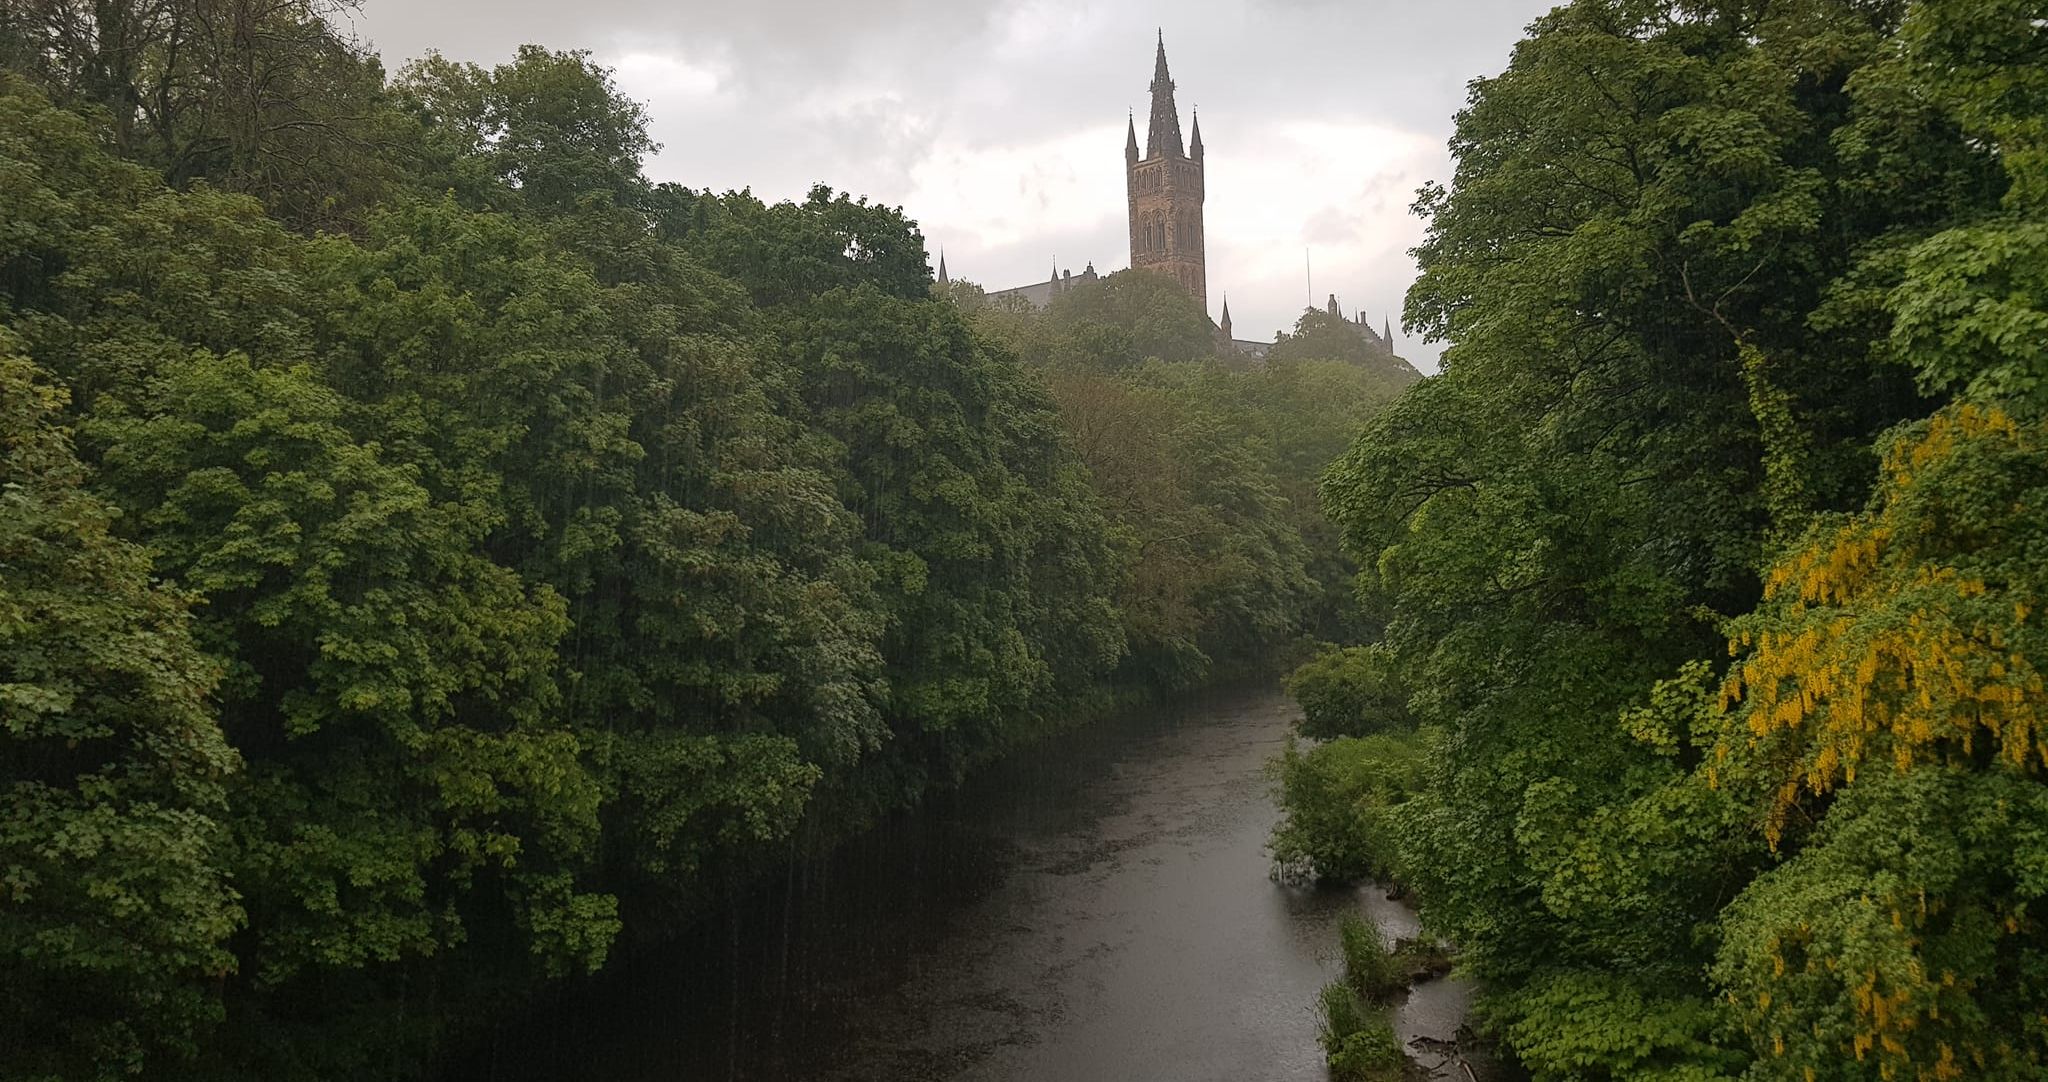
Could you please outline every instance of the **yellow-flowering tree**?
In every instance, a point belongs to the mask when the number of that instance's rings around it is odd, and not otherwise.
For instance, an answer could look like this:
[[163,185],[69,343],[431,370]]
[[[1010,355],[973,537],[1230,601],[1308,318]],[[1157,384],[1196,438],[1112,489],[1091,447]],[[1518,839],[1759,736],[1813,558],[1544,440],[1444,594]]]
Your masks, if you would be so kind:
[[1751,795],[1760,829],[1788,858],[1755,880],[1725,913],[1716,978],[1759,1052],[1787,1077],[1963,1078],[2036,1077],[2048,1060],[2048,934],[2038,911],[2048,883],[2048,702],[2042,671],[2048,648],[2040,607],[2048,568],[2048,424],[1966,399],[1895,435],[1886,450],[1882,485],[1867,513],[1816,526],[1805,545],[1773,566],[1762,606],[1739,623],[1735,646],[1749,648],[1723,688],[1731,712],[1704,774],[1711,783]]

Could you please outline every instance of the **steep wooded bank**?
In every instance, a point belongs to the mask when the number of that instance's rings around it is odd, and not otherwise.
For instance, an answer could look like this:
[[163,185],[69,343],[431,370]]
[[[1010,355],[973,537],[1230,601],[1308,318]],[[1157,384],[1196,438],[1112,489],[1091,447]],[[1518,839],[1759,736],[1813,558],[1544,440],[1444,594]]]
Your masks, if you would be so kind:
[[1326,657],[1296,679],[1317,736],[1348,737],[1293,757],[1283,849],[1338,876],[1393,870],[1489,991],[1484,1022],[1538,1079],[2035,1079],[2048,1069],[2048,728],[2048,631],[2048,19],[2038,2],[1690,4],[1584,0],[1537,21],[1503,75],[1474,83],[1455,137],[1456,179],[1419,199],[1430,225],[1406,318],[1449,344],[1442,369],[1377,416],[1324,481],[1323,496],[1388,623],[1376,646]]
[[[1226,371],[1206,349],[1171,355],[1132,335],[1113,307],[982,327],[932,290],[921,235],[902,213],[819,188],[789,204],[649,182],[645,118],[584,55],[530,47],[493,69],[426,58],[389,80],[309,3],[32,1],[0,18],[0,719],[0,1076],[318,1079],[418,1074],[444,1032],[554,976],[599,967],[624,933],[658,934],[803,835],[845,830],[1108,702],[1250,672],[1352,618],[1334,533],[1316,513],[1314,479],[1385,390],[1382,374],[1309,360],[1260,373]],[[1143,294],[1148,328],[1209,340],[1195,302],[1112,275],[1103,295]],[[1084,316],[1116,348],[1084,355],[1059,344]]]

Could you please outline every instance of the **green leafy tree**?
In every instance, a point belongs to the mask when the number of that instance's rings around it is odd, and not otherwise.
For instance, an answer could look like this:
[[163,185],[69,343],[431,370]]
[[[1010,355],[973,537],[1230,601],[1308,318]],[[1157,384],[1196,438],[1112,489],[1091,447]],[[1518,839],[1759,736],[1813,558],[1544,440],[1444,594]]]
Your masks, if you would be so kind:
[[369,207],[401,181],[414,129],[385,94],[383,69],[374,56],[335,22],[355,5],[349,0],[21,0],[0,11],[0,63],[31,80],[58,103],[102,118],[115,153],[151,168],[178,189],[198,181],[257,196],[278,216],[300,230],[352,228]]
[[1305,747],[1293,739],[1271,767],[1284,817],[1273,833],[1269,849],[1282,876],[1348,883],[1368,878],[1393,879],[1405,874],[1396,842],[1401,806],[1421,792],[1426,778],[1426,758],[1441,747],[1436,733],[1410,733],[1335,738]]
[[1130,681],[1170,688],[1191,686],[1220,675],[1265,670],[1308,635],[1358,634],[1367,625],[1352,597],[1354,566],[1339,553],[1335,528],[1321,512],[1316,478],[1389,394],[1365,369],[1340,362],[1304,361],[1235,369],[1217,362],[1214,330],[1194,299],[1168,278],[1120,272],[1094,283],[1076,283],[1043,312],[978,309],[971,314],[977,330],[1014,351],[1045,381],[1112,517],[1127,569],[1117,601],[1132,648],[1123,670]]
[[1323,310],[1308,307],[1298,319],[1292,331],[1281,331],[1266,356],[1266,363],[1276,367],[1304,361],[1339,361],[1364,369],[1373,379],[1377,393],[1389,397],[1421,377],[1413,366],[1367,336],[1358,325]]
[[1126,669],[1139,681],[1167,688],[1191,687],[1219,674],[1253,672],[1299,636],[1311,593],[1302,538],[1295,530],[1265,450],[1222,370],[1156,363],[1120,376],[1077,369],[1052,369],[1044,375],[1129,554],[1129,570],[1118,603],[1132,646]]
[[115,511],[85,489],[86,474],[62,426],[65,392],[18,351],[19,340],[0,331],[0,749],[0,950],[8,960],[0,994],[6,1078],[118,1078],[192,1053],[218,1013],[213,983],[236,967],[227,942],[244,918],[229,873],[223,817],[238,758],[224,739],[209,699],[220,671],[195,643],[183,596],[153,580],[147,551],[110,531]]
[[[522,210],[544,214],[567,213],[593,201],[628,207],[640,205],[650,192],[639,162],[658,147],[648,134],[645,109],[617,92],[608,70],[590,62],[588,51],[552,51],[536,45],[522,45],[512,61],[492,68],[450,61],[434,52],[402,69],[395,85],[435,140],[435,160],[457,187],[474,197],[516,200]],[[479,183],[494,182],[486,195]]]
[[1238,401],[1246,438],[1262,442],[1262,454],[1286,503],[1286,518],[1301,538],[1315,594],[1301,620],[1302,629],[1321,639],[1352,642],[1379,636],[1380,617],[1361,606],[1356,587],[1357,565],[1342,551],[1341,532],[1322,506],[1320,484],[1324,470],[1342,456],[1363,423],[1388,405],[1409,381],[1388,382],[1376,368],[1337,361],[1275,361],[1269,356],[1264,364],[1211,379],[1221,384],[1214,393]]
[[1153,359],[1177,363],[1217,357],[1218,333],[1198,299],[1172,277],[1150,271],[1126,270],[1106,275],[1093,282],[1076,283],[1053,298],[1043,316],[1050,348],[1050,355],[1029,357],[1033,360],[1078,363],[1097,370],[1134,366]]
[[1410,693],[1397,670],[1393,653],[1379,644],[1344,648],[1327,648],[1288,676],[1285,690],[1301,705],[1304,715],[1298,727],[1304,736],[1321,739],[1345,736],[1362,736],[1377,732],[1401,732],[1413,727],[1413,719],[1408,707]]
[[680,243],[702,262],[743,285],[757,304],[768,306],[798,303],[836,287],[870,286],[886,296],[904,300],[929,298],[931,279],[922,234],[900,210],[855,199],[821,184],[812,187],[803,201],[767,204],[745,191],[718,196],[668,184],[659,188],[652,202],[653,221],[660,237]]
[[807,433],[775,413],[737,324],[738,291],[684,262],[649,260],[632,279],[609,284],[551,249],[550,231],[442,202],[378,220],[367,248],[332,246],[322,270],[332,316],[323,326],[330,375],[373,411],[382,430],[407,434],[436,487],[463,501],[488,528],[487,547],[562,595],[574,625],[570,717],[617,796],[609,819],[614,873],[657,894],[687,892],[708,854],[778,840],[790,830],[824,767],[845,768],[881,744],[879,618],[869,571],[852,557],[854,525]]
[[841,498],[863,524],[864,556],[874,570],[891,621],[883,642],[890,673],[889,713],[899,732],[929,746],[943,777],[1001,748],[1071,705],[1071,694],[1113,663],[1123,645],[1108,594],[1111,566],[1099,504],[1039,385],[1013,362],[991,353],[949,304],[898,298],[866,285],[831,289],[780,314],[787,357],[815,423],[843,447]]
[[[1709,976],[1729,891],[1770,865],[1744,796],[1699,781],[1720,725],[1696,659],[1718,652],[1721,619],[1750,610],[1766,592],[1761,570],[1814,522],[1863,504],[1883,431],[1926,412],[1898,349],[1918,339],[1903,299],[1944,227],[1995,214],[2004,188],[1996,153],[1921,86],[1909,29],[1930,13],[1818,2],[1770,8],[1583,1],[1539,19],[1502,76],[1476,82],[1453,143],[1457,177],[1417,201],[1431,221],[1407,320],[1448,341],[1442,375],[1424,380],[1373,421],[1325,481],[1324,501],[1362,565],[1421,720],[1444,728],[1451,753],[1398,815],[1403,860],[1431,926],[1452,936],[1495,991],[1498,1024],[1540,1077],[1631,1077],[1660,1069],[1710,1077],[1776,1061],[1771,1042],[1735,1037],[1737,1008]],[[1601,1019],[1639,1015],[1645,1029],[1620,1048]],[[1980,287],[1950,276],[1946,302]]]
[[[566,629],[561,600],[474,552],[475,517],[436,499],[418,482],[416,470],[351,437],[342,422],[347,403],[300,369],[257,369],[243,357],[200,357],[162,377],[147,414],[103,416],[88,427],[104,453],[103,478],[157,550],[159,571],[209,602],[201,636],[230,662],[223,725],[247,758],[258,818],[242,821],[245,890],[260,913],[260,976],[282,978],[310,965],[352,967],[431,953],[461,941],[463,923],[452,903],[493,872],[510,872],[531,904],[585,909],[593,929],[533,945],[555,965],[593,964],[603,957],[608,901],[553,896],[540,882],[566,874],[593,843],[597,794],[577,760],[577,743],[555,720],[554,643]],[[430,796],[422,805],[394,799],[411,790]],[[527,915],[535,932],[554,918]]]
[[[249,918],[230,1005],[266,1039],[288,1047],[296,1020],[282,1013],[257,1023],[241,1008],[334,978],[362,975],[347,998],[374,1001],[374,980],[426,969],[428,960],[495,929],[536,971],[596,964],[616,927],[609,898],[577,882],[595,847],[598,794],[560,717],[555,645],[567,627],[560,597],[492,560],[481,548],[490,520],[473,504],[435,494],[415,442],[398,432],[359,431],[366,419],[307,364],[315,350],[304,315],[306,246],[264,219],[252,200],[209,193],[177,195],[89,149],[82,127],[22,96],[7,97],[24,166],[12,178],[31,204],[55,210],[47,230],[22,234],[28,272],[11,279],[7,303],[24,340],[93,395],[83,426],[98,489],[122,509],[121,530],[151,547],[156,572],[203,604],[194,635],[225,666],[220,723],[248,766],[231,790],[229,864]],[[359,1056],[383,1021],[362,1016],[361,1030],[327,1051]]]

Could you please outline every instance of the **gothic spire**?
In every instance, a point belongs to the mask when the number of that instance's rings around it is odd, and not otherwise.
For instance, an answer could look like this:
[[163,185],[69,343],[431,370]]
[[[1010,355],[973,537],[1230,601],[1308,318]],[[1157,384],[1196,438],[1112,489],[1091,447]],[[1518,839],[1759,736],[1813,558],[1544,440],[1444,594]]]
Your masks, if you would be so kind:
[[1391,333],[1390,315],[1384,323],[1384,335],[1383,340],[1389,351],[1391,352],[1393,348],[1393,343]]
[[1160,32],[1155,63],[1155,71],[1150,87],[1152,102],[1145,158],[1151,159],[1163,156],[1178,158],[1185,157],[1179,123],[1173,97],[1174,84],[1170,76],[1163,44],[1163,27]]
[[1127,142],[1125,150],[1127,162],[1134,163],[1139,160],[1139,146],[1135,131],[1134,114],[1127,116]]
[[1190,157],[1199,163],[1203,158],[1204,150],[1199,125],[1198,110],[1191,110],[1192,127],[1189,148]]
[[942,287],[949,284],[949,280],[944,253],[942,247],[937,270],[937,283]]
[[1226,293],[1223,297],[1220,315],[1219,326],[1223,337],[1227,339],[1231,336],[1231,319]]

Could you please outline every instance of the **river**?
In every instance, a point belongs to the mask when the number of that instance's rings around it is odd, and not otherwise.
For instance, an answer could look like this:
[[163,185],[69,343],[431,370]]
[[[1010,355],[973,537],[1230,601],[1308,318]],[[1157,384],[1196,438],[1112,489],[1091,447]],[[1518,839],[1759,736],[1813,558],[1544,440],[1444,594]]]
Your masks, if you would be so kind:
[[[1391,936],[1414,933],[1413,913],[1378,890],[1293,889],[1270,881],[1264,843],[1277,817],[1262,768],[1280,749],[1295,711],[1275,692],[1235,692],[1177,708],[1141,711],[1086,728],[982,771],[961,788],[844,846],[828,859],[803,864],[671,947],[634,952],[597,977],[562,988],[451,1064],[450,1082],[600,1079],[615,1082],[702,1080],[888,1082],[1087,1082],[1091,1080],[1325,1080],[1313,1009],[1317,990],[1336,974],[1336,923],[1344,912],[1368,909]],[[1395,1013],[1400,1036],[1450,1039],[1463,1016],[1468,988],[1453,978],[1421,985]]]

